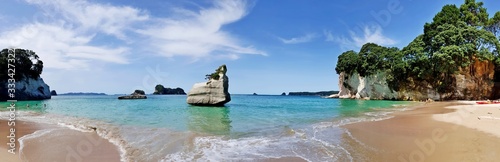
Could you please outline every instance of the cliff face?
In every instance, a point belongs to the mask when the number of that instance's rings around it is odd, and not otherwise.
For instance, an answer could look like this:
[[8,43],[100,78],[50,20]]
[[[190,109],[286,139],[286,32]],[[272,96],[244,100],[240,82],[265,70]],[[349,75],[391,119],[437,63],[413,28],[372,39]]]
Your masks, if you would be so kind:
[[379,99],[412,100],[425,100],[429,99],[436,100],[473,100],[494,99],[498,99],[500,92],[500,84],[495,84],[493,81],[495,70],[495,66],[493,62],[489,61],[481,61],[474,59],[473,64],[466,68],[460,69],[459,73],[451,76],[455,78],[454,84],[449,85],[454,89],[453,92],[447,93],[437,93],[434,87],[420,85],[420,87],[413,85],[401,91],[394,91],[390,89],[386,80],[386,73],[377,73],[373,75],[362,77],[357,73],[350,75],[343,73],[340,74],[339,79],[339,88],[340,86],[339,98],[373,99]]
[[0,82],[0,100],[4,101],[9,100],[37,100],[50,99],[51,97],[50,89],[48,85],[44,82],[42,78],[33,79],[33,78],[24,77],[24,78],[18,81],[16,81],[15,86],[15,98],[11,98],[9,97],[8,88],[8,82],[4,81],[5,82]]

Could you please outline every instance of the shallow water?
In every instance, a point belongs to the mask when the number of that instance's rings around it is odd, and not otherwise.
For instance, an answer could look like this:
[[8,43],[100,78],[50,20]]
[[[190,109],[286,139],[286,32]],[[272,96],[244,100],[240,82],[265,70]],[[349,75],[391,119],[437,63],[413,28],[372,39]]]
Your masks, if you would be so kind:
[[[120,146],[123,152],[122,159],[134,161],[250,161],[284,157],[299,157],[309,161],[349,161],[353,159],[342,143],[342,137],[347,132],[338,126],[354,122],[379,120],[390,117],[391,112],[404,110],[404,104],[409,106],[410,102],[325,99],[319,97],[297,96],[270,96],[232,95],[232,101],[224,107],[198,107],[185,104],[186,96],[150,96],[145,100],[118,100],[116,96],[54,96],[51,100],[40,101],[18,102],[16,109],[20,112],[18,118],[37,122],[57,124],[79,130],[89,130],[96,128],[99,135]],[[1,109],[5,111],[8,103],[0,103]]]

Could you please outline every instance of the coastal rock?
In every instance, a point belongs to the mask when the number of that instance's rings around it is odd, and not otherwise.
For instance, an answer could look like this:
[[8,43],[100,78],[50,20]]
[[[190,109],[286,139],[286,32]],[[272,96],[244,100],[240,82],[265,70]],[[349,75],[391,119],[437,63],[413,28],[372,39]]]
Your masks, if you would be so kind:
[[340,92],[338,91],[321,91],[317,92],[289,92],[289,94],[287,95],[294,96],[329,96],[333,94],[337,94]]
[[284,92],[280,95],[285,96],[286,96],[286,93]]
[[159,84],[155,86],[155,92],[152,94],[157,95],[186,95],[185,91],[181,88],[177,87],[178,88],[165,88],[163,85]]
[[147,96],[146,96],[144,91],[142,90],[135,90],[132,94],[125,96],[119,96],[118,99],[147,99]]
[[491,81],[494,79],[495,67],[491,61],[480,61],[474,58],[474,62],[471,66],[461,69],[458,74],[452,75],[455,80],[453,84],[449,85],[455,89],[453,93],[438,93],[432,86],[413,85],[413,87],[420,87],[417,89],[413,89],[407,88],[406,90],[398,91],[394,91],[388,86],[386,73],[381,72],[363,77],[356,73],[347,76],[343,71],[339,77],[339,88],[340,86],[339,98],[373,99],[398,100],[404,100],[425,101],[430,99],[435,101],[442,100],[472,100],[495,99],[500,98],[500,84],[494,83]]
[[51,96],[57,96],[58,95],[56,91],[54,90],[53,90],[49,93],[51,93]]
[[16,81],[15,86],[15,98],[11,98],[9,97],[8,88],[8,81],[0,82],[1,87],[0,90],[0,100],[4,101],[13,99],[16,100],[39,100],[50,99],[51,95],[49,86],[45,83],[41,77],[36,78],[36,79],[28,77],[23,77],[23,79]]
[[227,75],[226,76],[227,69],[224,64],[217,69],[215,73],[207,76],[208,81],[194,84],[190,91],[189,91],[187,99],[187,103],[192,105],[209,106],[222,106],[232,100],[228,91],[229,85],[229,81]]

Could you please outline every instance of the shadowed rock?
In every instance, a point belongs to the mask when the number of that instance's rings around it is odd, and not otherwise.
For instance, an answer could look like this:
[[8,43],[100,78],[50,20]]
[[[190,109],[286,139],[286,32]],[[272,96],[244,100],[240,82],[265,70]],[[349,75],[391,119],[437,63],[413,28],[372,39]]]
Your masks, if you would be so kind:
[[147,98],[144,91],[142,90],[135,90],[134,93],[130,94],[132,95],[123,96],[119,96],[118,99],[147,99]]

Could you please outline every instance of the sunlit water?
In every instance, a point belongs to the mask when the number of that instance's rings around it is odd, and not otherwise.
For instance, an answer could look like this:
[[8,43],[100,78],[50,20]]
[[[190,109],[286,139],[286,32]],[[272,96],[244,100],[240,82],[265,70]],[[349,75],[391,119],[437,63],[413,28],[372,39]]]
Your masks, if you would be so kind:
[[[186,96],[157,96],[151,95],[145,100],[118,100],[116,96],[54,96],[51,100],[39,101],[25,101],[17,103],[18,118],[43,123],[52,123],[82,130],[90,129],[95,127],[100,135],[118,145],[122,151],[124,160],[139,161],[250,161],[284,157],[298,157],[311,161],[348,161],[353,159],[350,154],[342,143],[342,138],[346,132],[341,126],[349,123],[378,120],[389,118],[391,112],[404,110],[405,105],[412,104],[408,102],[325,99],[318,97],[296,96],[270,96],[232,95],[232,100],[224,107],[199,107],[186,104]],[[0,110],[4,111],[8,103],[2,103]]]

